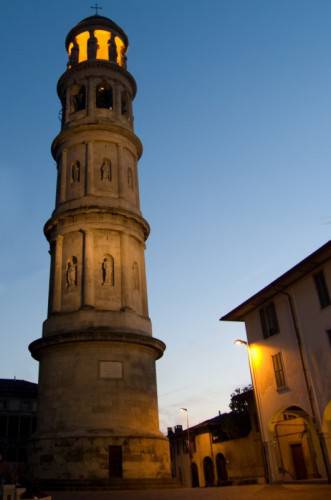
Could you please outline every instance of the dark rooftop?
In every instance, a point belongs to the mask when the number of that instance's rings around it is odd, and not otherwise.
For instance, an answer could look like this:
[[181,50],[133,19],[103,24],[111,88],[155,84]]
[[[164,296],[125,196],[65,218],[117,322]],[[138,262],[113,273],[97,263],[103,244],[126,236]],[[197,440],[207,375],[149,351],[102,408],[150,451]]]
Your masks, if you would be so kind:
[[12,396],[23,397],[37,397],[38,389],[38,384],[31,382],[23,380],[13,379],[0,379],[0,397],[8,397]]

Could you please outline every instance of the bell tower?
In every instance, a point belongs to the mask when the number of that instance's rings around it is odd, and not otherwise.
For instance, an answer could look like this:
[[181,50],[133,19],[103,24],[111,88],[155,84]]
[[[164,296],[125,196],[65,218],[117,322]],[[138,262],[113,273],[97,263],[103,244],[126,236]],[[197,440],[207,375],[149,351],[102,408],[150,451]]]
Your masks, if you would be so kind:
[[48,317],[44,323],[42,337],[29,345],[32,356],[39,361],[39,410],[37,431],[34,437],[31,464],[33,475],[45,484],[61,487],[76,485],[123,484],[133,481],[155,485],[170,478],[168,443],[159,430],[155,362],[163,353],[166,345],[153,337],[148,311],[144,250],[150,227],[140,212],[137,163],[142,153],[142,144],[134,132],[132,105],[136,92],[135,80],[126,68],[127,36],[119,26],[106,17],[95,15],[80,21],[69,33],[65,42],[68,55],[67,69],[59,80],[57,88],[62,107],[61,131],[53,141],[52,153],[57,165],[57,185],[55,209],[44,228],[51,256]]

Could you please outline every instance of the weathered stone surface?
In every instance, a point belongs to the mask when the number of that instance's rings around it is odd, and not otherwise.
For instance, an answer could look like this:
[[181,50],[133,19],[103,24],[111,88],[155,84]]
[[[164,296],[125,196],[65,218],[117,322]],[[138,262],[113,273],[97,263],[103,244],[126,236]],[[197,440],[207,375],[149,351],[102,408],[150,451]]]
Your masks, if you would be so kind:
[[[80,62],[78,54],[59,81],[58,91],[63,107],[62,129],[51,146],[58,170],[56,205],[51,218],[45,225],[45,234],[50,244],[51,261],[48,316],[43,326],[43,336],[30,345],[31,354],[40,362],[38,428],[32,446],[31,473],[45,484],[56,484],[60,487],[81,484],[105,484],[115,480],[167,481],[170,477],[168,441],[159,431],[155,362],[163,353],[165,345],[153,337],[148,311],[144,250],[150,228],[140,212],[137,162],[142,154],[142,146],[133,129],[132,101],[137,90],[133,77],[115,62],[97,60],[95,39],[87,52],[89,60]],[[78,26],[69,35],[79,34]],[[91,26],[100,21],[92,17]]]

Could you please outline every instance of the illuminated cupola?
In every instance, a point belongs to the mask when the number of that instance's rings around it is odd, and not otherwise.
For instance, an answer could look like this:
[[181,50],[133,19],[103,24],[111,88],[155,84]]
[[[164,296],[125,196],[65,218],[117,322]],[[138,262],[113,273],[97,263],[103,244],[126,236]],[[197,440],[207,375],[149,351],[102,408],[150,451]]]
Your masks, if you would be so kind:
[[166,482],[170,476],[168,442],[159,430],[155,361],[162,356],[165,345],[153,337],[148,311],[144,250],[150,227],[140,212],[138,177],[138,161],[142,152],[142,144],[133,131],[132,102],[136,93],[136,82],[126,68],[127,37],[122,29],[107,17],[93,16],[83,20],[71,30],[66,39],[69,61],[65,73],[60,77],[57,89],[62,105],[62,128],[52,144],[52,153],[57,165],[57,188],[55,208],[44,229],[51,255],[48,317],[44,323],[42,337],[29,345],[32,356],[40,362],[38,427],[33,446],[32,473],[42,484],[61,488],[85,486],[128,487],[131,483],[157,486],[157,481]]
[[68,65],[69,68],[86,61],[99,60],[103,60],[114,63],[122,67],[126,68],[126,53],[128,46],[128,38],[121,28],[108,18],[100,16],[92,16],[83,20],[70,31],[66,39],[66,48],[69,56]]

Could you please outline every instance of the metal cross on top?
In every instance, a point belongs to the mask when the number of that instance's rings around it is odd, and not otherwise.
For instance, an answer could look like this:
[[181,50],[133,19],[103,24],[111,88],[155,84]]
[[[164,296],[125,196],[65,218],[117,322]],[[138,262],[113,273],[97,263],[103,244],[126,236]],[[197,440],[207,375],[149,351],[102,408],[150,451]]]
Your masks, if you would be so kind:
[[94,4],[96,5],[90,7],[91,9],[95,9],[95,13],[96,17],[98,15],[98,11],[103,9],[102,8],[102,7],[97,4],[99,3]]

